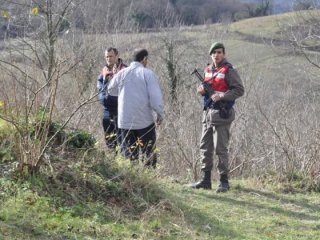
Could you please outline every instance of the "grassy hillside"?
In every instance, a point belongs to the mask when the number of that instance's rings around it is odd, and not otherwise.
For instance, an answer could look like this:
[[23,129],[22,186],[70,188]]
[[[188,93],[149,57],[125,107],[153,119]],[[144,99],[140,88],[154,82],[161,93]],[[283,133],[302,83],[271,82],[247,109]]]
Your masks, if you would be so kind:
[[[0,235],[0,239],[106,239],[110,240],[123,239],[197,239],[201,240],[226,239],[319,239],[320,233],[319,194],[302,193],[288,194],[274,192],[272,188],[267,188],[252,180],[232,180],[232,191],[225,194],[218,194],[213,191],[197,190],[192,190],[188,186],[174,183],[169,180],[154,180],[154,173],[147,172],[143,173],[142,169],[129,170],[126,166],[117,169],[132,176],[120,176],[121,181],[116,180],[112,186],[109,178],[105,175],[87,171],[86,185],[70,188],[71,181],[60,181],[58,185],[38,179],[22,184],[14,183],[6,179],[1,179]],[[89,188],[89,184],[96,181],[95,189],[100,191]],[[75,172],[69,169],[68,173],[71,177]],[[110,191],[118,192],[114,197]],[[75,181],[81,182],[79,175]],[[114,172],[115,177],[120,175]]]
[[[83,108],[71,123],[72,128],[83,128],[91,133],[99,140],[94,149],[67,150],[64,145],[49,149],[39,175],[25,178],[18,177],[15,170],[18,164],[14,151],[18,144],[12,144],[17,135],[0,118],[0,239],[167,239],[310,239],[320,239],[320,178],[319,165],[320,127],[317,117],[320,113],[319,70],[310,64],[304,56],[297,52],[289,45],[273,45],[269,40],[273,38],[283,41],[278,22],[285,24],[292,21],[293,13],[288,14],[245,20],[236,23],[165,29],[152,33],[121,33],[104,35],[62,36],[56,51],[68,59],[79,53],[69,39],[75,40],[85,54],[79,67],[62,78],[58,85],[56,109],[54,119],[66,118],[79,101],[95,92],[96,76],[103,64],[103,52],[106,46],[113,45],[118,47],[125,62],[130,62],[131,51],[137,47],[145,47],[150,50],[150,66],[159,77],[165,100],[166,120],[158,131],[159,168],[155,171],[138,166],[133,167],[119,156],[105,152],[99,112],[101,106],[96,102]],[[194,92],[198,82],[189,75],[195,67],[202,68],[210,61],[207,51],[213,41],[223,41],[227,48],[227,57],[238,70],[245,85],[246,93],[236,104],[237,118],[233,125],[230,153],[231,179],[232,191],[221,195],[213,191],[193,190],[186,185],[196,179],[199,169],[198,148],[201,126],[201,98]],[[8,74],[0,76],[0,80],[4,83],[0,93],[0,101],[5,100],[8,106],[13,106],[23,94],[17,94],[13,89],[23,92],[19,84],[15,84],[15,79],[9,77],[15,73],[9,69]],[[172,103],[170,92],[170,83],[167,65],[171,56],[179,82],[176,102]],[[34,77],[37,67],[28,65],[31,61],[18,60],[22,69],[33,69],[27,73]],[[318,52],[311,53],[317,60]]]
[[290,24],[293,28],[299,25],[303,21],[319,15],[318,9],[313,11],[302,11],[292,12],[274,15],[255,18],[251,18],[239,21],[231,24],[231,30],[242,34],[247,34],[252,35],[258,37],[262,37],[270,39],[271,38],[282,38],[281,33],[281,28],[285,25]]

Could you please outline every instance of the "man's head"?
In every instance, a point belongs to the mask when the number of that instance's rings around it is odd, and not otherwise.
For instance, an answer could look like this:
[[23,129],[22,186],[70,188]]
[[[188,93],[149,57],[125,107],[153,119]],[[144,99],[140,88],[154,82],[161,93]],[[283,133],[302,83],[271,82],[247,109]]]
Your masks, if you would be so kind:
[[118,50],[115,48],[112,47],[108,48],[105,52],[105,57],[107,65],[107,66],[111,67],[118,62],[118,56],[119,58]]
[[134,49],[133,57],[133,61],[139,62],[143,64],[145,66],[147,65],[148,53],[149,52],[145,49],[136,49],[135,51]]
[[209,55],[210,55],[215,66],[217,66],[224,60],[225,56],[225,48],[223,44],[219,42],[216,42],[212,44],[209,50]]

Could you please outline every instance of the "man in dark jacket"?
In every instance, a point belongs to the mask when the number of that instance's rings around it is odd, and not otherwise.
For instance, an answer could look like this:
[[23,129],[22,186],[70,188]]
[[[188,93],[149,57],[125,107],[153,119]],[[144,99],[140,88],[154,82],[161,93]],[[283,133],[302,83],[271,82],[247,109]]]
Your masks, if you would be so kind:
[[103,68],[97,80],[97,86],[99,93],[98,97],[100,102],[104,107],[103,122],[102,120],[106,144],[109,149],[115,149],[117,145],[120,145],[121,141],[120,137],[121,135],[118,129],[117,124],[117,96],[109,96],[107,93],[107,88],[108,84],[112,78],[117,72],[126,67],[123,63],[116,48],[110,47],[105,52],[105,56],[106,64]]
[[213,43],[209,50],[209,54],[212,59],[212,63],[206,67],[204,75],[206,81],[215,92],[210,97],[201,84],[196,91],[204,97],[204,103],[202,135],[200,145],[200,150],[202,162],[202,170],[204,174],[203,179],[191,186],[195,188],[211,189],[211,173],[213,166],[214,149],[218,159],[218,163],[217,165],[220,176],[220,182],[216,191],[219,192],[226,192],[230,189],[228,178],[229,168],[228,164],[229,156],[228,152],[231,124],[235,118],[235,113],[233,107],[236,99],[244,94],[244,88],[241,80],[237,72],[229,62],[225,59],[225,46],[221,43]]

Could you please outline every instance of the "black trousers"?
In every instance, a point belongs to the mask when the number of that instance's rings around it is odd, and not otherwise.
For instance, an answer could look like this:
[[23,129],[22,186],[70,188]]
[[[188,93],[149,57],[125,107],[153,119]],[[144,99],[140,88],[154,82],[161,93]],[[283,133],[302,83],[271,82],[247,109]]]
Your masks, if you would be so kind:
[[117,126],[117,117],[115,114],[111,114],[107,117],[104,117],[102,122],[104,131],[106,146],[111,149],[115,149],[118,144],[120,147],[121,141],[121,133]]
[[134,130],[126,129],[121,129],[121,137],[123,141],[122,144],[122,149],[126,158],[128,158],[132,161],[138,160],[139,158],[144,161],[146,166],[151,166],[156,167],[157,157],[155,151],[154,153],[155,148],[156,136],[155,124],[152,124],[146,128]]

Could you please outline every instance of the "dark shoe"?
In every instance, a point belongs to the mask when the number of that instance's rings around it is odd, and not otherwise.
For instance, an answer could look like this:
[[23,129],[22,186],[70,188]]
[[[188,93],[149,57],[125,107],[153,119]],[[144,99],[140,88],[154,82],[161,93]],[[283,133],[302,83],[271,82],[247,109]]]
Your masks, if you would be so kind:
[[230,189],[229,183],[228,182],[224,182],[220,181],[220,183],[216,191],[217,193],[226,192]]
[[212,189],[212,187],[211,182],[205,182],[202,180],[198,182],[191,185],[192,188],[199,189],[201,188],[206,189]]
[[203,179],[198,182],[191,185],[192,188],[199,189],[201,188],[206,189],[212,189],[211,180],[211,171],[206,171],[205,173],[204,171],[204,175]]

